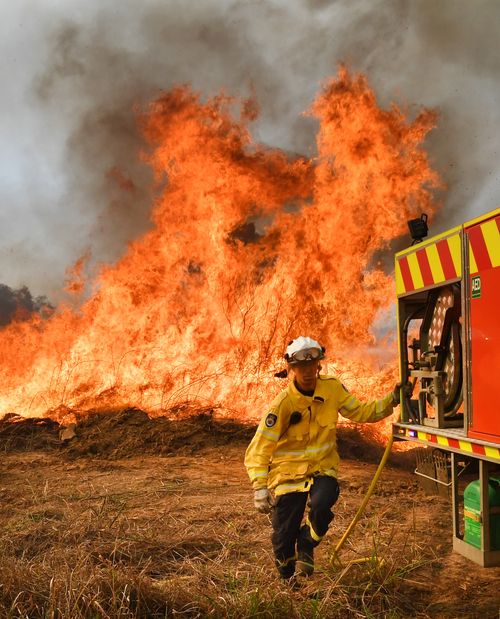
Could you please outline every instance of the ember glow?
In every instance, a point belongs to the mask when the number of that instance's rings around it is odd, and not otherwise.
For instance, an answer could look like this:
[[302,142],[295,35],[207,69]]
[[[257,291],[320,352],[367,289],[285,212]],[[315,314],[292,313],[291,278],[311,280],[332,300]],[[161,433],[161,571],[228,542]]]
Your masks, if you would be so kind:
[[[232,415],[247,419],[261,415],[265,405],[284,385],[273,374],[283,368],[282,354],[288,340],[301,334],[310,334],[326,345],[328,366],[360,397],[378,396],[391,385],[397,373],[396,360],[382,363],[368,351],[382,345],[371,332],[375,318],[395,300],[393,281],[375,261],[392,239],[406,233],[406,220],[436,210],[431,191],[441,183],[430,167],[421,143],[436,121],[433,114],[424,110],[411,122],[395,105],[388,111],[380,110],[364,76],[353,76],[342,68],[337,78],[326,83],[308,113],[318,119],[317,156],[309,160],[253,143],[248,126],[257,113],[255,102],[220,96],[204,102],[188,88],[177,88],[154,101],[138,120],[151,148],[146,157],[155,172],[159,190],[152,211],[153,229],[132,243],[120,261],[102,268],[93,286],[94,292],[78,311],[62,306],[51,318],[12,323],[0,332],[1,365],[0,412],[61,418],[69,411],[136,406],[156,415],[186,401],[218,406]],[[83,259],[72,268],[67,290],[77,295],[84,289]]]

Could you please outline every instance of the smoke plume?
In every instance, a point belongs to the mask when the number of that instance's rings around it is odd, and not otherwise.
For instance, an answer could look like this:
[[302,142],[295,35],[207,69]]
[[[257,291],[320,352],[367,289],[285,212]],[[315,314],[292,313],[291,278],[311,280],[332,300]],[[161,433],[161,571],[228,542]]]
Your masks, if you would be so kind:
[[0,189],[2,203],[0,256],[4,269],[3,280],[15,288],[26,284],[35,293],[57,298],[67,267],[87,251],[92,257],[88,267],[121,257],[127,243],[149,228],[153,190],[150,170],[142,163],[140,152],[145,147],[136,126],[136,112],[161,92],[184,82],[208,97],[224,89],[229,94],[255,97],[261,110],[252,130],[257,140],[289,151],[311,155],[315,149],[316,120],[302,115],[309,106],[322,81],[336,72],[337,63],[344,61],[355,71],[366,72],[382,104],[406,103],[411,117],[421,105],[436,108],[440,116],[438,127],[426,140],[432,162],[447,184],[443,209],[430,230],[435,233],[498,205],[500,182],[498,163],[500,107],[500,50],[496,43],[500,4],[494,0],[451,0],[410,2],[406,0],[310,0],[284,1],[206,0],[198,3],[172,0],[82,2],[63,0],[42,3],[26,0],[3,6],[1,72],[3,88],[0,115],[4,137],[0,158],[3,180]]
[[14,320],[26,320],[36,313],[45,318],[50,316],[54,308],[45,296],[39,296],[34,298],[28,288],[24,286],[19,289],[15,290],[4,284],[0,284],[0,328],[9,324]]

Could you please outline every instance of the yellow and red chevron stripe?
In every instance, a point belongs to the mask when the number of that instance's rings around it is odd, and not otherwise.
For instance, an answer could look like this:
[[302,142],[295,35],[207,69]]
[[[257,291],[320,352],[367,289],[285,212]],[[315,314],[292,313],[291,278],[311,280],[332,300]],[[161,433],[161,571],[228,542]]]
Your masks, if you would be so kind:
[[398,295],[418,290],[425,287],[460,278],[462,273],[461,260],[461,237],[459,231],[455,234],[438,240],[433,243],[426,244],[412,252],[397,256],[395,268],[396,290]]
[[478,457],[491,461],[500,462],[500,446],[483,444],[461,438],[454,438],[450,437],[418,430],[411,428],[403,428],[399,425],[397,435],[399,438],[405,438],[435,446],[444,449],[448,448],[452,450]]
[[476,443],[464,440],[438,435],[418,431],[417,434],[419,439],[436,445],[442,447],[448,447],[468,453],[489,458],[500,461],[500,448]]
[[484,222],[471,227],[467,229],[467,233],[469,240],[469,263],[470,273],[473,274],[491,268],[500,266],[500,214]]

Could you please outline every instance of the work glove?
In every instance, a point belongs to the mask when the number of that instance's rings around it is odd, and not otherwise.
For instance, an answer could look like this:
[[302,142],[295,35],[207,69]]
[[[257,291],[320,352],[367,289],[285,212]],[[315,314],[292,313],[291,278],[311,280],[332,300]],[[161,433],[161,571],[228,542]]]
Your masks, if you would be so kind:
[[398,382],[395,387],[392,393],[392,397],[394,406],[399,405],[400,403],[400,397],[401,389],[402,387],[404,397],[410,398],[413,391],[413,387],[412,383],[408,382],[404,384],[400,382]]
[[261,513],[267,514],[271,512],[271,508],[273,507],[274,503],[271,495],[267,488],[262,488],[254,491],[254,505],[257,510]]

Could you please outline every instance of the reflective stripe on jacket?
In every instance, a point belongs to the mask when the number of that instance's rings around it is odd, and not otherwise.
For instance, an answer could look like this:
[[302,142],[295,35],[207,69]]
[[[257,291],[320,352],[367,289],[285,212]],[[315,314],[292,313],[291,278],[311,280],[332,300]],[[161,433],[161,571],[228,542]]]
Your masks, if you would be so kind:
[[246,452],[245,465],[254,489],[265,488],[273,489],[276,495],[297,491],[308,491],[315,475],[329,475],[336,478],[339,460],[336,442],[336,428],[339,414],[355,422],[376,422],[390,415],[393,410],[392,392],[379,400],[363,403],[347,391],[336,378],[329,376],[319,376],[313,396],[305,396],[299,392],[293,382],[275,398],[269,410],[259,423],[256,433]]

